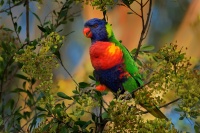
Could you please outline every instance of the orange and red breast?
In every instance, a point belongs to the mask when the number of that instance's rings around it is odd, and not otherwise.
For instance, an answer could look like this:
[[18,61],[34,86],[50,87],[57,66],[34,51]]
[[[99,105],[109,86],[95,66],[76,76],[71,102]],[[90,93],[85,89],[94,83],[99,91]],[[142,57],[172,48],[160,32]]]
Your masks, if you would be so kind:
[[109,42],[104,42],[98,41],[91,45],[90,50],[90,54],[91,62],[93,66],[96,70],[100,70],[98,69],[104,70],[109,69],[117,65],[122,63],[123,61],[123,54],[120,48],[113,43]]

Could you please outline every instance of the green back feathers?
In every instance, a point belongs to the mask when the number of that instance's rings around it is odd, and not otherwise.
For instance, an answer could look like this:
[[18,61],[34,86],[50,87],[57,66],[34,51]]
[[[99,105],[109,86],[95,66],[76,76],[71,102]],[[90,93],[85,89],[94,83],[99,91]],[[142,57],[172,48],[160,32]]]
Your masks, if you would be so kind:
[[125,66],[125,68],[129,73],[132,77],[126,81],[123,85],[126,90],[130,92],[131,92],[135,89],[136,89],[143,84],[143,82],[137,66],[130,53],[124,45],[123,45],[116,39],[112,30],[112,28],[110,24],[107,24],[106,26],[106,30],[108,35],[109,41],[112,42],[121,49],[123,53],[123,57]]

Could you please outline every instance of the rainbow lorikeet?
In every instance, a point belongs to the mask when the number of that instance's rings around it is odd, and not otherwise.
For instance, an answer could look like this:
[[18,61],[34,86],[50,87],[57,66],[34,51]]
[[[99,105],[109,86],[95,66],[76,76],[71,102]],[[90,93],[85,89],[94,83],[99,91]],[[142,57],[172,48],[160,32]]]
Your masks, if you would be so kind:
[[[83,32],[86,37],[91,38],[90,54],[91,62],[95,70],[94,71],[94,75],[96,79],[100,84],[96,86],[96,90],[103,91],[107,88],[116,94],[119,90],[120,92],[121,93],[125,93],[123,92],[127,91],[131,93],[136,89],[141,86],[142,86],[143,82],[137,66],[128,50],[127,51],[126,47],[121,44],[115,37],[110,24],[109,24],[104,20],[96,18],[87,21],[84,26]],[[167,119],[165,115],[154,105],[151,106],[153,107],[146,107],[142,105],[146,110],[156,117],[160,118],[164,118]]]

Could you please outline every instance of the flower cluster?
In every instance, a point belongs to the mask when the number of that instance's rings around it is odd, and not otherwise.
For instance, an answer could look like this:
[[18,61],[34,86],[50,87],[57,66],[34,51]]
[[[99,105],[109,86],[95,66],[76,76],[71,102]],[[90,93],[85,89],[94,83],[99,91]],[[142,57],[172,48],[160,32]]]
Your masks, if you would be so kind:
[[74,116],[76,116],[78,118],[83,115],[84,112],[88,113],[91,112],[94,107],[99,107],[100,105],[98,101],[98,100],[93,99],[90,95],[86,94],[83,93],[79,99],[77,100],[77,104],[78,103],[74,112],[73,111]]
[[167,121],[163,119],[155,119],[153,120],[147,120],[146,122],[142,120],[138,123],[138,128],[137,132],[140,133],[170,133],[168,132],[173,133],[178,133],[178,131],[173,127],[175,126],[172,126],[170,121],[165,122]]
[[171,45],[166,45],[159,50],[154,56],[155,59],[157,64],[156,69],[153,73],[151,77],[151,81],[153,81],[147,86],[150,88],[154,90],[154,92],[160,92],[164,94],[165,94],[170,90],[172,90],[176,95],[176,97],[180,97],[182,99],[179,103],[180,112],[185,112],[182,114],[180,114],[184,117],[191,117],[196,118],[198,115],[200,105],[199,104],[200,94],[200,90],[196,88],[200,88],[200,76],[197,70],[193,70],[191,67],[190,59],[186,57],[182,50],[178,50],[178,48],[176,44],[169,44]]
[[112,0],[91,0],[93,1],[89,0],[84,0],[86,1],[80,0],[75,0],[76,3],[80,3],[81,2],[82,4],[84,1],[86,5],[92,5],[90,6],[97,8],[95,9],[103,11],[107,10],[107,6],[113,6],[117,1],[116,2]]
[[113,101],[111,101],[110,106],[108,108],[109,117],[111,120],[111,122],[109,124],[109,128],[108,132],[131,132],[129,133],[136,131],[137,123],[138,119],[139,121],[139,116],[135,115],[138,113],[138,109],[136,108],[134,104],[134,100],[132,99],[128,100],[124,100],[124,99],[119,98],[117,99],[113,99]]
[[136,133],[134,132],[142,133],[147,132],[151,133],[156,132],[168,133],[169,132],[176,133],[177,131],[171,126],[171,122],[169,120],[167,123],[165,119],[159,119],[149,120],[145,121],[142,116],[142,112],[139,112],[138,108],[136,107],[134,103],[135,103],[134,99],[127,100],[121,99],[117,98],[119,99],[114,99],[111,103],[108,109],[110,120],[111,118],[111,122],[109,122],[108,126],[108,130],[105,132],[111,133],[118,132],[125,133],[129,132],[130,133]]
[[43,90],[47,90],[48,91],[51,87],[53,82],[52,77],[53,79],[53,74],[52,72],[54,68],[58,67],[58,62],[56,59],[56,55],[54,54],[53,53],[61,46],[63,39],[60,35],[54,32],[53,32],[47,36],[47,37],[40,41],[38,45],[39,47],[39,51],[35,53],[34,46],[27,46],[24,50],[22,54],[16,54],[14,57],[15,61],[20,63],[23,65],[21,69],[24,72],[29,75],[30,79],[33,78],[40,81],[40,83],[38,87],[39,88]]

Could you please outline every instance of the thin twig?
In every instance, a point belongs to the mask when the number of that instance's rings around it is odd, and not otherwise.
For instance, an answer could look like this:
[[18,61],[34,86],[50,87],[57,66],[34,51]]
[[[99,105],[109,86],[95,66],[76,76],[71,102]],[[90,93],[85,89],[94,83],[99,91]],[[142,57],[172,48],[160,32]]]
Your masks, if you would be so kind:
[[140,5],[140,2],[136,0],[135,1],[136,3]]
[[101,96],[100,103],[100,108],[99,119],[100,121],[99,122],[97,121],[99,123],[95,124],[97,125],[97,129],[96,132],[98,133],[102,133],[106,124],[108,121],[107,119],[103,119],[102,117],[103,105],[103,100]]
[[167,107],[167,106],[180,100],[182,98],[178,98],[174,100],[159,107],[160,108]]
[[76,102],[74,101],[70,104],[68,104],[68,108],[67,106],[65,110],[68,110],[71,106],[75,105]]
[[26,0],[26,35],[27,43],[29,44],[30,39],[29,32],[29,0]]
[[[19,34],[17,30],[18,29],[14,27],[16,26],[14,26],[16,22],[14,22],[14,18],[12,12],[12,8],[9,8],[10,10],[11,21],[12,21],[14,28],[14,30],[17,36],[19,42],[21,43],[21,38],[20,40]],[[9,0],[9,7],[11,7],[11,4]]]
[[124,6],[128,8],[136,15],[140,17],[142,16],[135,11],[129,6],[128,6],[125,4],[118,4],[116,5]]
[[22,2],[23,4],[25,0],[23,0],[19,2],[14,5],[9,7],[10,8],[0,10],[0,13],[2,13],[12,9],[13,8],[22,4]]
[[[143,0],[141,0],[140,7],[141,13],[142,25],[143,29],[145,28],[144,16],[143,5]],[[142,30],[142,33],[146,31],[145,30]]]
[[152,82],[153,81],[149,81],[147,82],[133,91],[132,94],[133,94],[137,91],[141,89]]
[[151,16],[150,18],[151,14],[150,16],[151,12],[152,4],[152,0],[148,0],[149,6],[149,10],[148,10],[146,22],[144,22],[143,7],[143,5],[142,0],[141,1],[141,5],[140,3],[141,9],[141,11],[142,15],[141,13],[142,23],[143,23],[142,26],[142,30],[140,38],[136,52],[134,58],[134,60],[136,60],[138,56],[140,48],[142,45],[142,43],[146,36],[145,33],[146,33],[148,29],[147,30],[150,20]]
[[146,32],[144,36],[144,39],[147,37],[150,27],[153,14],[152,12],[150,19]]
[[57,58],[61,65],[68,74],[73,81],[78,87],[79,85],[75,80],[71,74],[66,68],[63,63],[61,59]]
[[150,0],[148,0],[141,6],[145,7]]
[[[8,63],[6,65],[4,70],[2,74],[0,88],[0,103],[3,102],[2,95],[3,92],[6,85],[10,83],[12,80],[11,78],[9,81],[8,83],[8,81],[4,81],[5,76],[7,72],[8,67],[12,64],[12,61],[15,54],[13,54],[8,61]],[[18,50],[18,51],[24,48],[27,44],[27,43],[23,44]],[[15,73],[13,75],[16,73],[19,68],[16,70],[15,69]],[[13,79],[13,76],[12,77]]]

